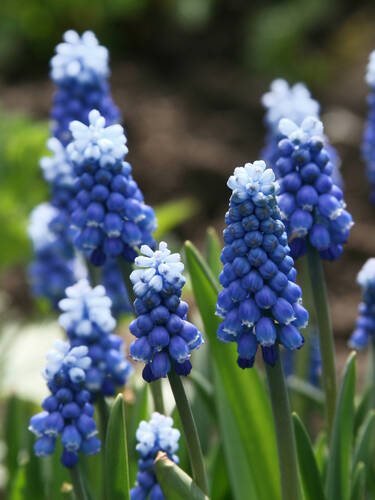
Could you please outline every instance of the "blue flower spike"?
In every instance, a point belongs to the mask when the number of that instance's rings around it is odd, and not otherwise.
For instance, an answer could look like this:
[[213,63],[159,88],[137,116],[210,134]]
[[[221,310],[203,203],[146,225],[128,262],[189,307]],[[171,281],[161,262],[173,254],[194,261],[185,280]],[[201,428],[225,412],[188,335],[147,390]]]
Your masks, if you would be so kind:
[[69,243],[67,232],[68,222],[63,212],[49,203],[43,203],[34,208],[31,214],[28,229],[28,235],[32,243],[34,254],[33,262],[28,266],[28,274],[33,294],[38,297],[48,299],[55,308],[64,294],[65,289],[77,280],[86,276],[86,270],[82,262],[75,254]]
[[224,342],[237,342],[238,364],[242,369],[252,367],[260,344],[264,361],[273,366],[277,360],[277,344],[281,344],[287,349],[293,350],[298,349],[303,345],[304,339],[299,330],[307,325],[308,313],[301,304],[302,290],[295,282],[296,276],[293,259],[289,254],[286,234],[276,199],[278,188],[274,172],[262,161],[257,161],[235,169],[227,184],[232,191],[228,212],[225,217],[227,227],[224,231],[225,246],[220,257],[224,266],[219,278],[223,289],[218,296],[216,313],[225,320],[218,327],[218,339]]
[[86,374],[86,388],[94,395],[101,394],[106,397],[115,395],[116,387],[123,386],[127,381],[132,372],[132,365],[125,356],[123,339],[113,333],[117,322],[112,315],[111,310],[112,303],[103,286],[99,285],[92,289],[87,280],[83,279],[74,285],[66,289],[66,297],[59,302],[59,307],[63,311],[59,318],[59,323],[66,331],[72,346],[85,346],[88,350],[88,355],[91,360],[91,365]]
[[93,109],[98,109],[106,118],[107,124],[111,125],[118,122],[120,118],[119,110],[114,104],[111,97],[108,79],[110,75],[108,50],[100,45],[93,32],[87,31],[80,36],[77,32],[70,30],[63,34],[63,42],[57,45],[55,54],[51,61],[51,77],[57,88],[51,114],[52,122],[52,133],[65,146],[70,142],[72,137],[69,128],[70,121],[77,120],[87,124],[89,112]]
[[179,460],[176,454],[178,450],[178,442],[180,437],[180,433],[178,429],[173,428],[173,419],[160,414],[154,411],[149,422],[141,421],[137,430],[136,437],[138,442],[136,449],[140,456],[138,464],[137,483],[135,487],[130,491],[130,496],[131,500],[164,500],[165,498],[157,481],[154,469],[154,461],[159,451],[163,451],[167,454],[169,459],[178,464]]
[[375,203],[375,50],[370,54],[366,75],[366,82],[370,88],[370,92],[367,98],[368,112],[361,148],[361,154],[366,166],[366,174],[371,187],[371,193],[370,198],[373,203]]
[[343,192],[334,182],[332,178],[333,166],[330,155],[324,146],[323,123],[313,116],[304,119],[300,127],[289,119],[280,120],[279,129],[284,137],[278,143],[279,157],[275,165],[280,184],[280,193],[278,201],[282,217],[286,227],[293,257],[297,258],[305,254],[307,241],[320,252],[322,259],[335,260],[341,256],[343,249],[343,244],[347,241],[353,222],[350,213],[345,210],[346,205],[343,198]]
[[142,255],[135,258],[135,264],[139,269],[134,270],[130,276],[136,298],[134,306],[137,317],[130,325],[130,331],[137,338],[130,346],[130,355],[134,360],[146,363],[143,373],[143,378],[149,382],[166,376],[171,369],[175,369],[176,373],[180,375],[188,375],[192,367],[190,360],[192,350],[199,348],[204,342],[201,334],[197,328],[187,320],[188,304],[181,300],[181,292],[186,280],[183,275],[184,266],[178,253],[171,253],[165,242],[161,242],[158,249],[154,251],[147,245],[143,245],[140,250]]
[[42,404],[43,411],[31,418],[29,428],[38,438],[34,446],[34,451],[37,456],[45,457],[50,455],[54,452],[57,438],[60,436],[63,449],[61,460],[64,466],[70,468],[75,466],[79,459],[79,452],[91,455],[100,451],[100,440],[95,436],[98,432],[93,418],[94,408],[90,403],[90,393],[85,388],[86,376],[91,364],[91,360],[86,346],[72,347],[68,343],[58,340],[55,344],[55,350],[49,352],[47,356],[47,364],[43,372],[44,377],[51,394],[45,398]]
[[151,207],[144,203],[143,196],[132,176],[130,164],[123,160],[128,150],[123,128],[118,124],[107,127],[105,118],[96,110],[92,110],[89,115],[89,125],[74,120],[69,126],[74,140],[67,146],[68,155],[74,166],[76,175],[76,206],[71,216],[72,227],[77,231],[75,245],[89,255],[91,262],[95,265],[103,265],[106,260],[120,257],[132,263],[140,246],[144,244],[154,247],[155,242],[151,234],[156,228],[155,214]]
[[358,350],[363,350],[369,343],[371,339],[374,343],[375,325],[375,258],[370,258],[363,266],[357,277],[357,282],[360,286],[362,290],[362,301],[359,305],[358,310],[359,314],[356,323],[356,327],[349,341],[349,347]]

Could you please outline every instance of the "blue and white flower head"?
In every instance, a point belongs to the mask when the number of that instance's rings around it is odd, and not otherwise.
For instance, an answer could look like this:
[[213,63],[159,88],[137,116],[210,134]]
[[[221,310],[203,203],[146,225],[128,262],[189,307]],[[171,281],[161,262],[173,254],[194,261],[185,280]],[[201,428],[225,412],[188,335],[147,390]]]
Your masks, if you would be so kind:
[[361,148],[361,154],[366,166],[366,172],[371,188],[371,193],[370,198],[373,203],[375,203],[375,50],[370,55],[368,64],[367,66],[366,81],[370,88],[370,92],[367,98],[368,112]]
[[69,130],[70,121],[77,120],[88,124],[88,115],[91,109],[98,109],[110,125],[118,122],[120,118],[119,111],[112,101],[108,81],[109,73],[109,57],[107,49],[99,44],[94,34],[90,31],[86,31],[81,37],[74,30],[69,30],[63,35],[64,42],[56,46],[56,54],[51,60],[51,77],[58,89],[54,97],[54,102],[51,114],[52,120],[52,132],[65,146],[71,141],[71,134]]
[[187,320],[188,304],[180,299],[182,290],[186,280],[182,274],[184,267],[179,253],[172,254],[168,248],[166,242],[161,242],[158,249],[154,251],[149,246],[143,245],[140,250],[142,255],[135,259],[135,265],[141,268],[134,270],[130,276],[136,298],[134,305],[137,317],[130,325],[130,331],[137,339],[130,346],[130,355],[134,360],[146,363],[143,373],[144,379],[149,382],[166,376],[171,369],[175,369],[179,375],[188,375],[192,367],[190,361],[191,351],[200,347],[203,343],[202,335],[196,327]]
[[154,461],[159,451],[165,452],[170,460],[178,464],[179,460],[176,454],[179,446],[178,443],[180,436],[179,430],[173,427],[173,419],[155,412],[152,416],[149,422],[141,421],[136,432],[136,437],[138,442],[136,449],[140,456],[136,487],[131,490],[130,495],[131,500],[145,499],[150,498],[150,500],[163,500],[164,496],[158,484],[154,469]]
[[73,167],[66,153],[66,149],[60,141],[54,137],[50,137],[47,142],[47,147],[52,154],[52,156],[41,157],[40,166],[43,172],[44,177],[51,187],[51,201],[54,206],[64,208],[68,208],[74,194],[74,190],[75,176]]
[[265,118],[267,123],[271,130],[277,135],[279,121],[283,118],[287,118],[300,125],[306,116],[312,116],[319,117],[320,107],[318,102],[311,97],[311,93],[303,83],[297,83],[291,87],[284,79],[276,79],[271,84],[270,91],[262,96],[262,105],[267,109]]
[[358,306],[359,315],[356,323],[356,327],[349,341],[350,348],[360,350],[364,349],[368,344],[370,340],[374,341],[375,329],[375,258],[370,258],[363,266],[357,277],[357,282],[360,286],[362,290],[362,301]]
[[66,233],[68,224],[64,212],[48,203],[42,203],[32,211],[28,228],[28,234],[32,243],[34,252],[33,260],[28,269],[28,273],[33,294],[38,297],[47,298],[55,308],[58,302],[64,295],[65,289],[80,278],[86,276],[87,271],[73,251]]
[[304,340],[299,330],[307,325],[308,313],[301,304],[302,293],[300,287],[295,283],[296,273],[293,260],[290,256],[285,229],[276,200],[278,188],[274,172],[262,161],[257,161],[235,169],[234,174],[228,179],[228,185],[232,190],[229,208],[225,218],[227,227],[224,231],[225,246],[220,257],[224,266],[219,278],[224,289],[219,293],[216,308],[217,314],[224,319],[218,329],[218,339],[224,342],[237,342],[238,363],[241,368],[252,367],[260,344],[265,362],[273,366],[277,360],[277,344],[282,344],[286,349],[294,350],[302,347]]
[[51,394],[42,403],[43,411],[33,416],[30,421],[29,430],[39,437],[34,446],[35,454],[42,457],[49,456],[54,452],[57,438],[61,435],[61,442],[63,446],[63,453],[61,459],[63,465],[67,467],[74,467],[78,461],[78,451],[89,455],[97,453],[100,449],[100,440],[96,437],[97,429],[93,418],[94,408],[90,403],[90,394],[85,388],[87,373],[91,364],[87,346],[71,347],[68,343],[58,340],[55,344],[55,349],[47,354],[47,364],[43,372],[46,381]]
[[156,228],[155,214],[151,207],[144,203],[143,196],[132,176],[130,164],[123,160],[127,151],[125,135],[120,125],[105,126],[106,122],[97,110],[92,110],[89,115],[89,125],[74,121],[70,126],[73,138],[67,149],[69,157],[74,166],[77,177],[76,186],[77,193],[75,199],[76,207],[71,217],[72,227],[77,230],[76,247],[89,254],[91,261],[96,265],[103,265],[107,258],[116,258],[121,255],[125,260],[133,261],[139,247],[143,244],[154,246],[155,242],[151,235]]
[[106,396],[115,394],[116,386],[121,386],[125,384],[132,371],[131,363],[125,359],[123,340],[112,332],[117,324],[111,312],[111,302],[103,286],[99,285],[92,289],[87,280],[80,280],[77,284],[66,289],[66,297],[59,302],[59,307],[63,312],[59,318],[59,323],[66,331],[72,345],[77,346],[84,346],[88,348],[88,354],[92,362],[91,366],[87,373],[86,386],[93,394],[100,392]]
[[342,245],[346,242],[353,223],[351,215],[345,209],[345,204],[342,191],[332,180],[333,165],[329,151],[324,147],[323,124],[315,117],[306,117],[300,126],[287,119],[280,120],[279,129],[284,138],[278,142],[278,158],[275,164],[275,170],[278,176],[280,184],[280,195],[278,199],[282,217],[287,229],[293,256],[297,258],[306,252],[306,239],[319,251],[322,258],[333,260],[338,258],[341,254],[343,249]]

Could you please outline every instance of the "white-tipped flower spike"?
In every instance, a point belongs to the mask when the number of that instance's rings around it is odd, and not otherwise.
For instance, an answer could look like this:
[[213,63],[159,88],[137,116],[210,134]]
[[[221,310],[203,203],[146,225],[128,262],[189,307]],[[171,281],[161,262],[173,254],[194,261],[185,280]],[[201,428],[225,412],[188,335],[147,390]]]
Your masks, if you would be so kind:
[[54,243],[57,238],[56,234],[51,230],[50,225],[51,223],[58,214],[58,210],[49,203],[45,202],[34,208],[30,215],[29,225],[27,230],[29,238],[31,239],[33,245],[34,251],[39,251]]
[[218,295],[216,311],[224,320],[218,328],[218,339],[224,342],[237,342],[238,363],[241,368],[249,368],[253,366],[257,350],[260,344],[265,362],[273,366],[277,360],[277,344],[281,344],[286,348],[292,350],[300,348],[304,340],[298,329],[306,327],[308,314],[301,304],[302,293],[300,287],[295,283],[296,273],[293,260],[289,255],[289,249],[285,230],[276,201],[278,187],[273,169],[267,169],[264,161],[257,161],[235,169],[228,181],[228,186],[233,192],[225,219],[227,227],[224,231],[225,246],[220,257],[225,267],[220,275],[220,282],[224,288]]
[[375,342],[375,258],[370,258],[364,265],[358,274],[357,278],[357,282],[360,286],[362,290],[362,301],[358,306],[359,315],[356,322],[356,327],[349,341],[349,348],[360,350],[365,349],[370,341]]
[[154,461],[158,452],[162,451],[168,454],[169,459],[178,464],[179,460],[176,454],[178,450],[178,442],[180,437],[180,433],[178,429],[173,428],[173,419],[160,414],[154,411],[149,422],[141,421],[136,432],[136,437],[138,442],[136,449],[141,457],[139,461],[139,471],[137,475],[137,486],[131,490],[130,495],[131,500],[136,500],[148,498],[162,500],[164,496],[158,484],[154,469]]

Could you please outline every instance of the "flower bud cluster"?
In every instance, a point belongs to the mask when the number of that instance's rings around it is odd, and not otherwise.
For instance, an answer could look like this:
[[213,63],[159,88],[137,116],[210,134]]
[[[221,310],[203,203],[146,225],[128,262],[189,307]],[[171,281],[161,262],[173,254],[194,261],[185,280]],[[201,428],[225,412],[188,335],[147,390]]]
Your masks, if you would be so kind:
[[305,341],[299,330],[307,325],[308,313],[301,304],[302,290],[295,282],[296,276],[293,258],[289,256],[287,237],[276,200],[278,186],[273,171],[266,168],[264,161],[257,161],[235,169],[234,174],[228,179],[228,186],[233,192],[225,219],[227,227],[224,231],[225,246],[220,257],[224,266],[219,279],[224,289],[219,293],[216,310],[218,315],[224,318],[218,329],[218,339],[224,342],[237,342],[238,363],[241,368],[247,368],[253,365],[258,347],[260,343],[264,361],[273,366],[277,360],[276,344],[282,344],[286,349],[294,350],[301,347]]
[[119,336],[112,333],[116,325],[116,321],[111,313],[111,302],[103,286],[99,285],[92,289],[87,280],[80,280],[77,284],[66,289],[66,297],[59,302],[59,307],[63,312],[59,318],[60,325],[66,330],[72,346],[86,346],[91,360],[91,365],[86,374],[86,388],[95,395],[100,392],[103,396],[110,396],[115,394],[116,386],[124,386],[132,371],[131,363],[125,357],[123,341]]
[[134,360],[146,363],[143,372],[143,378],[149,382],[166,376],[171,369],[175,369],[176,373],[182,375],[188,375],[192,367],[190,361],[191,351],[200,347],[204,341],[198,329],[187,320],[188,304],[180,299],[182,289],[186,280],[182,274],[184,266],[178,253],[172,255],[165,242],[161,242],[158,250],[153,251],[150,247],[143,245],[141,249],[142,256],[136,258],[135,263],[140,269],[136,269],[130,276],[136,298],[134,306],[137,317],[130,325],[130,331],[137,339],[130,346],[130,355]]
[[28,234],[33,246],[34,258],[28,269],[28,273],[33,293],[38,297],[47,298],[55,308],[58,302],[64,295],[65,289],[78,279],[86,275],[86,271],[83,265],[75,255],[69,243],[69,239],[66,233],[68,224],[65,213],[48,203],[42,203],[31,212],[28,230]]
[[323,125],[317,118],[309,117],[304,119],[300,127],[289,119],[281,119],[279,128],[284,137],[278,144],[279,157],[275,164],[275,168],[280,181],[280,194],[278,202],[283,220],[286,226],[292,254],[295,258],[305,254],[307,241],[320,252],[322,258],[333,260],[338,258],[341,254],[353,223],[350,213],[345,210],[346,205],[343,198],[343,191],[333,182],[332,175],[333,166],[329,152],[324,148]]
[[363,266],[357,277],[357,282],[360,286],[362,290],[362,301],[358,306],[359,315],[356,323],[356,327],[349,341],[349,346],[353,349],[360,350],[366,348],[370,340],[374,341],[375,327],[375,258],[370,258]]
[[151,235],[156,228],[156,221],[153,209],[144,203],[143,196],[132,176],[130,164],[123,160],[128,150],[123,128],[118,124],[107,127],[105,118],[96,110],[89,112],[89,126],[75,120],[69,125],[74,138],[67,148],[69,157],[73,164],[77,178],[75,186],[76,191],[75,208],[71,216],[72,227],[77,230],[75,245],[90,255],[91,262],[96,265],[103,265],[107,257],[116,258],[121,255],[125,260],[133,261],[138,248],[143,244],[154,246],[155,242]]
[[108,124],[118,123],[120,116],[119,110],[112,101],[108,81],[109,73],[109,57],[108,50],[99,44],[93,32],[89,31],[84,32],[81,37],[74,30],[68,30],[63,36],[63,43],[57,44],[56,53],[51,60],[51,77],[58,89],[54,97],[53,107],[51,112],[52,124],[52,134],[60,140],[64,146],[71,141],[71,134],[69,130],[70,121],[77,120],[87,124],[88,113],[93,109],[98,109],[106,119]]
[[30,421],[29,430],[35,434],[38,438],[34,445],[34,449],[37,456],[47,457],[54,452],[57,438],[61,435],[61,442],[63,446],[63,453],[61,459],[63,465],[67,467],[74,467],[78,461],[78,451],[89,455],[97,453],[100,449],[100,440],[96,437],[97,429],[93,418],[94,408],[90,403],[90,392],[85,389],[86,375],[91,363],[87,347],[83,346],[72,348],[68,343],[58,340],[55,344],[55,349],[47,354],[48,361],[43,373],[51,393],[42,403],[43,411],[33,416]]
[[148,498],[151,500],[164,500],[164,496],[158,484],[154,469],[154,461],[159,451],[163,451],[167,454],[169,459],[178,464],[179,460],[176,454],[178,450],[178,442],[180,437],[180,433],[178,429],[173,428],[173,422],[172,418],[153,412],[150,422],[141,421],[137,430],[136,437],[138,442],[136,449],[140,455],[140,459],[138,463],[137,484],[130,492],[130,496],[131,500],[145,500]]

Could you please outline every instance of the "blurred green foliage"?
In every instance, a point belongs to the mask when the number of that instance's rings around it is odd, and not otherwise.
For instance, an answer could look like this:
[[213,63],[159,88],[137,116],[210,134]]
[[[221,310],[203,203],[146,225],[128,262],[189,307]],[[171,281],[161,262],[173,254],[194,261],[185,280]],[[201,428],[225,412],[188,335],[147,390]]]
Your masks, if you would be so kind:
[[45,153],[45,144],[48,133],[47,123],[35,121],[27,116],[8,114],[0,110],[0,225],[2,229],[2,236],[0,246],[0,270],[20,261],[25,261],[30,252],[29,244],[26,233],[27,221],[30,213],[33,208],[47,197],[47,187],[44,183],[38,165],[39,158]]

